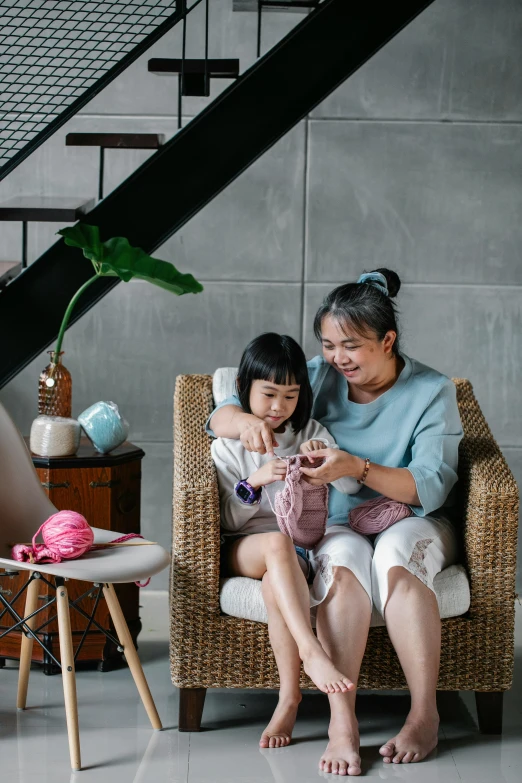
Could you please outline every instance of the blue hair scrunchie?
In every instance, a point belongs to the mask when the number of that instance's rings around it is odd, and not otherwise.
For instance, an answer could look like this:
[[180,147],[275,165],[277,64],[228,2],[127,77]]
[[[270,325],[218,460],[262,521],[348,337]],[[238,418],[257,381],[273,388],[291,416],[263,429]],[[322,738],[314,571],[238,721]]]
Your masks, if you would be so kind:
[[357,281],[357,284],[367,283],[373,286],[381,291],[385,296],[389,296],[388,287],[386,277],[382,273],[376,272],[371,272],[362,274]]

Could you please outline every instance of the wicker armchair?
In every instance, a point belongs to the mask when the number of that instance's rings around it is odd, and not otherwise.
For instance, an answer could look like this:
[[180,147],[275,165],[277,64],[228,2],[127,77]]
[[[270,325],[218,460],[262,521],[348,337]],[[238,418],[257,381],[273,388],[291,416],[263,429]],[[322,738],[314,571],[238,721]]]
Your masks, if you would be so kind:
[[[279,688],[278,674],[265,625],[221,614],[219,599],[220,519],[217,479],[210,451],[210,439],[204,432],[204,422],[213,408],[211,375],[186,375],[177,378],[174,406],[175,463],[174,475],[170,653],[172,683],[180,689],[180,731],[199,731],[206,688]],[[459,407],[465,435],[460,447],[459,500],[463,531],[464,560],[471,582],[471,607],[466,615],[443,621],[441,666],[438,687],[442,690],[475,690],[480,730],[484,733],[500,733],[502,724],[502,696],[511,684],[514,659],[514,609],[518,511],[518,488],[487,424],[467,380],[455,379]],[[361,689],[404,689],[408,687],[385,628],[372,628],[358,683]],[[302,673],[301,688],[314,688],[310,680]]]

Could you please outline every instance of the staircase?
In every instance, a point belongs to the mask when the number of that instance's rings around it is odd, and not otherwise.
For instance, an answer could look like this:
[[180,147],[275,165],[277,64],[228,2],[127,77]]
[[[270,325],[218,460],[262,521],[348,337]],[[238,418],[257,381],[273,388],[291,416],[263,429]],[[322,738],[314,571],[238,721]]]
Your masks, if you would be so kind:
[[[345,0],[326,0],[310,11],[288,35],[254,64],[169,141],[158,146],[157,151],[119,187],[100,201],[82,220],[99,226],[103,240],[113,236],[124,236],[150,254],[164,242],[425,8],[433,0],[405,0],[398,6],[374,1],[349,3]],[[0,335],[8,341],[2,353],[4,360],[0,369],[0,387],[4,385],[55,339],[63,313],[72,295],[93,274],[90,262],[59,240],[0,293]],[[203,89],[208,95],[208,78],[220,75],[220,66],[208,58],[206,49],[204,60],[191,65],[187,58],[165,67],[181,81],[183,92]],[[78,304],[73,319],[77,320],[118,282],[116,278],[103,278],[89,288]],[[228,70],[226,78],[234,78],[235,64]],[[109,146],[99,139],[94,146],[104,149]],[[180,3],[179,9],[187,10],[185,3]],[[160,71],[157,61],[151,63]]]

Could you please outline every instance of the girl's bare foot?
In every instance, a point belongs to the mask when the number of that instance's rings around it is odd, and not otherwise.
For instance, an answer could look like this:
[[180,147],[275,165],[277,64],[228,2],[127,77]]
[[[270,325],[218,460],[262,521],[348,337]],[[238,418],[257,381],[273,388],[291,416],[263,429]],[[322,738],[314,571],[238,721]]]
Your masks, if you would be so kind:
[[337,669],[331,660],[324,651],[319,642],[311,648],[311,649],[301,656],[304,670],[317,687],[324,693],[328,693],[347,692],[355,689],[354,684],[343,674]]
[[430,717],[422,717],[418,719],[408,716],[404,726],[397,736],[391,739],[379,749],[385,763],[406,763],[422,761],[437,745],[438,739],[439,718],[437,713]]
[[359,735],[357,729],[353,729],[333,733],[330,729],[330,741],[319,763],[319,769],[326,773],[336,774],[342,776],[357,776],[361,774],[361,759],[359,753]]
[[280,698],[271,720],[261,737],[259,744],[260,748],[278,748],[287,746],[291,742],[292,732],[296,719],[298,707],[301,700],[300,694],[298,697],[290,698]]

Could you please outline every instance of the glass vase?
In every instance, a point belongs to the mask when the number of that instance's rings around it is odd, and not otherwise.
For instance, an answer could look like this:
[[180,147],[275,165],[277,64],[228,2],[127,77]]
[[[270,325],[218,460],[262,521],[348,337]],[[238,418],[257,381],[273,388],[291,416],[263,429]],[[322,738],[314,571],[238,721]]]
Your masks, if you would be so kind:
[[48,415],[64,417],[71,417],[72,401],[72,381],[71,374],[62,363],[63,351],[58,355],[56,364],[56,355],[55,351],[49,351],[50,357],[50,362],[40,374],[39,380],[38,411],[40,415]]

